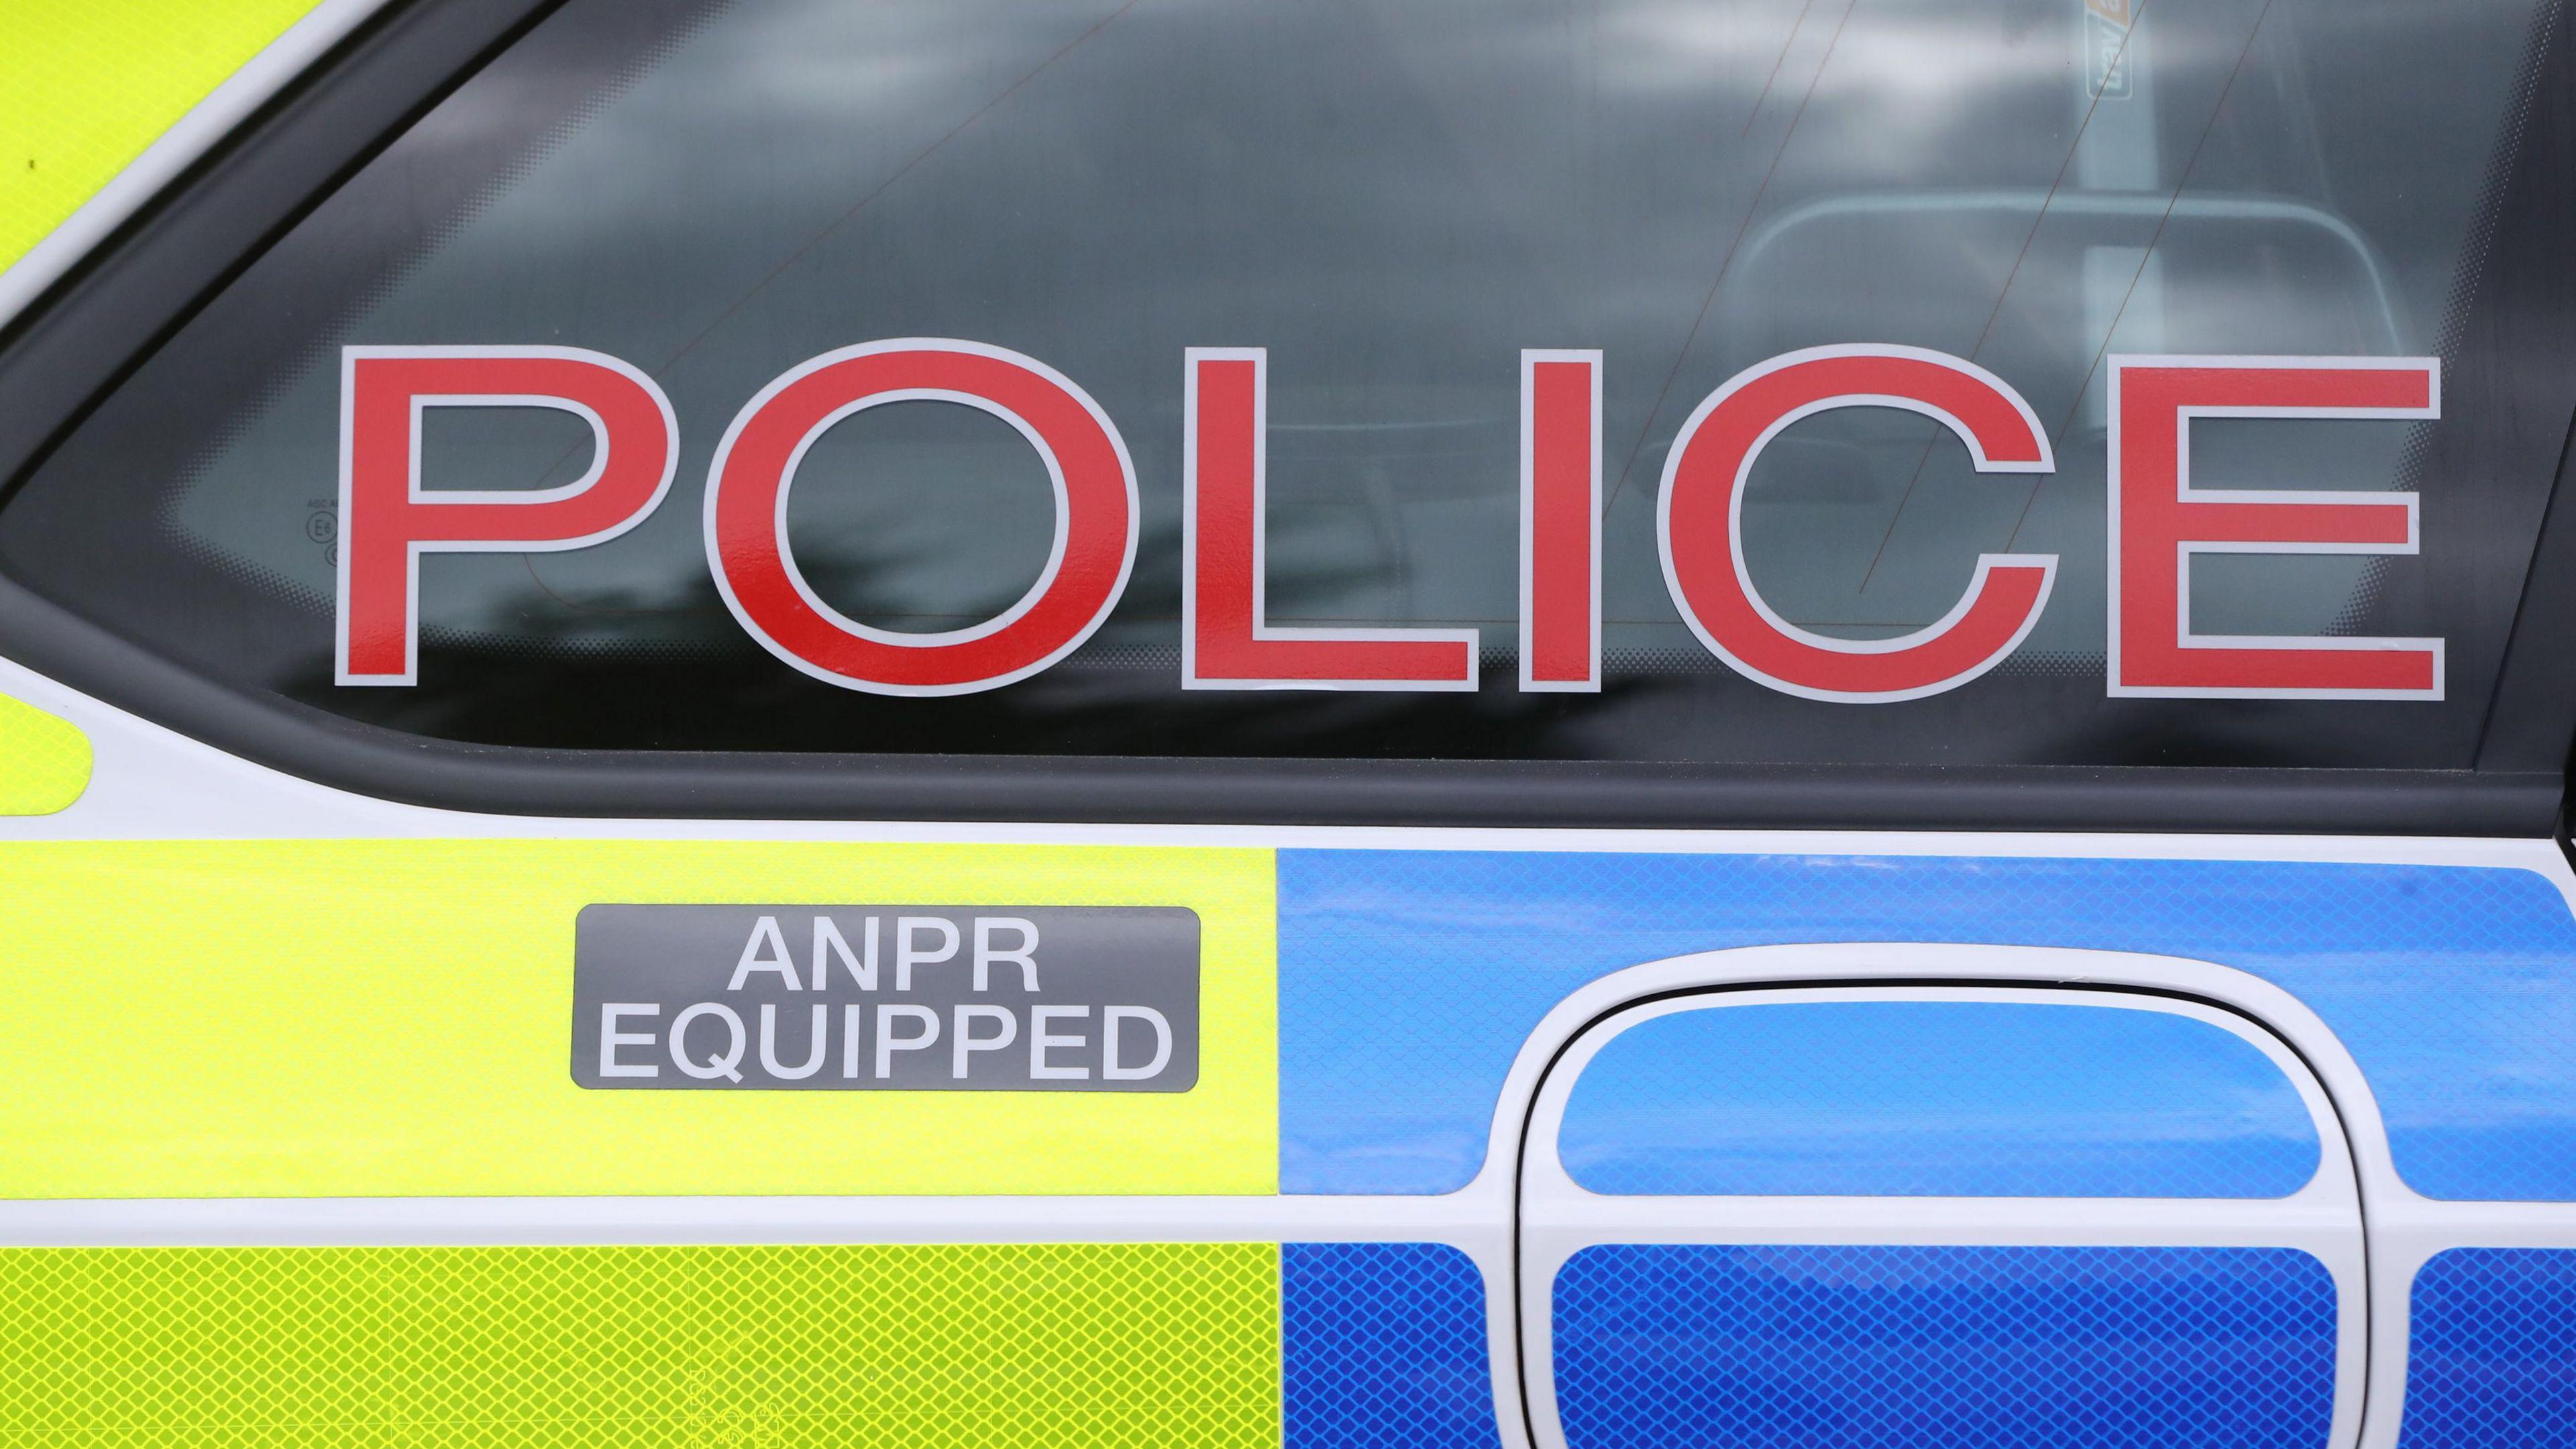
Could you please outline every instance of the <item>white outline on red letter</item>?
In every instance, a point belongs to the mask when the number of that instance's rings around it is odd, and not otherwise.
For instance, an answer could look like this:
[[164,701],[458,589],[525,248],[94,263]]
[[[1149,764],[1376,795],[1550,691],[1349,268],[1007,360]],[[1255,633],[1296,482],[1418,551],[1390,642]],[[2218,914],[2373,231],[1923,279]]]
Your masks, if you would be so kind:
[[[1182,604],[1183,689],[1196,690],[1295,689],[1424,692],[1472,691],[1478,688],[1478,633],[1475,629],[1275,627],[1266,623],[1266,348],[1189,347],[1185,349]],[[1249,585],[1250,600],[1249,637],[1235,642],[1254,654],[1277,654],[1261,645],[1288,645],[1297,657],[1314,652],[1293,645],[1457,645],[1463,667],[1455,675],[1404,677],[1205,676],[1200,671],[1200,429],[1200,366],[1212,362],[1248,362],[1253,365]]]
[[[2033,474],[2054,471],[2053,455],[2047,434],[2020,395],[1988,371],[1947,353],[1889,344],[1817,347],[1783,354],[1740,372],[1704,399],[1681,428],[1667,456],[1657,514],[1658,546],[1668,591],[1685,622],[1713,654],[1749,678],[1781,692],[1826,702],[1881,703],[1921,698],[1953,689],[1987,672],[2018,648],[2043,612],[2054,586],[2056,555],[1980,554],[1969,587],[1947,614],[1923,628],[1888,640],[1856,640],[1816,634],[1794,626],[1771,609],[1754,586],[1743,552],[1741,514],[1746,482],[1763,448],[1794,423],[1824,411],[1857,406],[1896,408],[1932,418],[1961,439],[1980,473]],[[2018,415],[2031,458],[1996,461],[1969,424],[1947,411],[1909,395],[1881,392],[1838,392],[1801,402],[1770,418],[1716,483],[1726,490],[1723,526],[1731,562],[1733,592],[1777,644],[1814,665],[1856,668],[1871,657],[1901,654],[1938,645],[1985,600],[1999,579],[2030,588],[2019,576],[2035,569],[2039,575],[2016,628],[1983,656],[1928,682],[1893,688],[1843,688],[1786,679],[1747,660],[1717,636],[1694,608],[1676,559],[1673,507],[1681,475],[1704,424],[1745,391],[1779,374],[1844,360],[1873,360],[1928,365],[1990,392]]]
[[[703,538],[711,571],[727,608],[761,646],[800,672],[836,686],[878,695],[933,697],[981,692],[1025,679],[1057,663],[1097,632],[1129,583],[1138,547],[1141,509],[1132,459],[1113,422],[1089,395],[1052,367],[1009,349],[955,339],[901,338],[854,345],[812,357],[774,379],[738,411],[711,460],[703,508]],[[983,623],[956,630],[920,633],[880,630],[849,618],[823,601],[798,570],[787,534],[787,506],[796,471],[813,444],[836,423],[869,408],[905,401],[940,401],[968,406],[1002,419],[1031,444],[1049,473],[1056,525],[1048,559],[1035,582],[1011,607]],[[735,517],[733,534],[723,524],[726,481],[738,447],[772,404],[812,376],[873,359],[904,354],[943,355],[996,364],[1076,404],[1098,432],[1097,438],[1078,438],[1098,464],[1114,463],[1124,516],[1117,535],[1121,551],[1113,576],[1105,568],[1105,540],[1090,528],[1088,546],[1072,537],[1078,504],[1063,458],[1038,425],[995,399],[958,387],[918,386],[873,387],[828,408],[799,429],[782,457],[773,438],[763,438],[739,486],[775,489],[764,517]],[[1077,578],[1096,596],[1081,619],[1041,619],[1031,641],[1003,637],[1047,605],[1078,552]],[[1086,467],[1083,496],[1103,495],[1103,467]],[[778,635],[795,632],[813,649],[843,661],[814,657]],[[749,571],[757,603],[746,603],[736,571]],[[909,681],[886,677],[899,669],[934,676]],[[729,559],[728,538],[741,545],[741,557]]]
[[[649,376],[619,358],[586,349],[543,345],[423,346],[350,345],[342,348],[334,640],[336,685],[408,687],[417,683],[420,555],[430,552],[551,552],[585,548],[614,539],[640,524],[666,498],[678,464],[678,426],[670,401]],[[406,539],[402,665],[400,673],[351,672],[352,570],[370,521],[361,517],[355,498],[358,373],[363,363],[375,361],[522,361],[531,359],[578,362],[610,372],[637,386],[657,410],[663,429],[659,478],[646,500],[614,522],[576,536],[535,539],[504,538]],[[409,393],[405,503],[420,508],[510,509],[569,504],[589,493],[607,472],[613,452],[607,424],[596,410],[563,396],[516,392]],[[590,425],[594,445],[590,468],[571,484],[540,490],[433,490],[422,487],[422,431],[429,407],[543,407],[572,413]]]
[[[2420,551],[2420,498],[2412,492],[2368,491],[2196,489],[2190,480],[2190,424],[2196,418],[2436,419],[2440,416],[2441,364],[2438,358],[2121,355],[2109,357],[2108,574],[2106,678],[2109,697],[2162,698],[2441,700],[2445,689],[2445,643],[2442,639],[2335,636],[2223,636],[2194,634],[2190,626],[2191,559],[2197,553],[2412,555]],[[2126,372],[2178,371],[2403,372],[2423,378],[2425,402],[2416,406],[2266,405],[2183,405],[2175,408],[2175,502],[2180,506],[2343,507],[2403,515],[2403,537],[2390,543],[2176,539],[2173,624],[2176,650],[2250,654],[2429,654],[2428,688],[2343,688],[2288,685],[2150,685],[2125,683],[2122,640],[2124,600],[2123,540],[2124,506],[2123,382]]]
[[[1525,349],[1520,354],[1519,688],[1525,692],[1600,692],[1601,686],[1602,612],[1602,354],[1601,350]],[[1539,499],[1537,474],[1536,369],[1540,364],[1579,364],[1587,369],[1589,412],[1585,438],[1588,490],[1583,511],[1586,603],[1583,640],[1586,669],[1583,677],[1536,677],[1541,606],[1537,572]]]

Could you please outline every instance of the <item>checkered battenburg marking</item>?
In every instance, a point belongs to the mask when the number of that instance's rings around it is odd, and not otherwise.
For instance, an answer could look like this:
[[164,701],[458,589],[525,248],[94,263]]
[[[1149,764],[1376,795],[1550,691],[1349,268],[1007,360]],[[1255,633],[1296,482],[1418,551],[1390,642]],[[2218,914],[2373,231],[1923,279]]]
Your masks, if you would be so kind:
[[1569,1449],[1724,1449],[1729,1446],[1868,1446],[1872,1449],[2318,1449],[2329,1435],[2334,1371],[2335,1288],[2322,1262],[2288,1249],[1610,1245],[1581,1250],[1559,1271],[1553,1302],[1557,1394]]
[[2418,1272],[2412,1290],[2410,1353],[2400,1449],[2559,1449],[2576,1444],[2576,1249],[2455,1249],[2435,1255]]
[[1490,1449],[1498,1443],[1483,1280],[1468,1255],[1451,1245],[1424,1243],[1291,1244],[1281,1247],[1283,1420],[1285,1449]]
[[1270,1448],[1278,1443],[1276,1246],[1268,1244],[1105,1245],[34,1249],[0,1250],[0,1445],[199,1446],[899,1446],[903,1449]]

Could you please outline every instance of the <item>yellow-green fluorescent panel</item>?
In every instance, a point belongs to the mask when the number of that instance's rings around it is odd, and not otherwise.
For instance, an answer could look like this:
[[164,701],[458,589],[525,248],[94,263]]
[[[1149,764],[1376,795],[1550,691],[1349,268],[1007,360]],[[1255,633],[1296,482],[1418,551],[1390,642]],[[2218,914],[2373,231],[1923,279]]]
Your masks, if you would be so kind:
[[0,1443],[107,1446],[583,1446],[900,1446],[905,1449],[1276,1449],[1280,1441],[1277,1256],[1276,1244],[0,1249]]
[[[1274,880],[1269,851],[638,840],[0,841],[0,1056],[16,1085],[0,1094],[0,1198],[678,1194],[1272,1194],[1277,1184]],[[1201,917],[1201,1074],[1187,1092],[594,1091],[575,1086],[570,1071],[575,918],[592,902],[1183,906]]]
[[0,0],[0,269],[19,259],[207,94],[309,10],[314,0]]
[[86,789],[93,769],[92,749],[84,733],[75,725],[12,698],[0,695],[0,815],[41,815],[59,812],[74,803]]

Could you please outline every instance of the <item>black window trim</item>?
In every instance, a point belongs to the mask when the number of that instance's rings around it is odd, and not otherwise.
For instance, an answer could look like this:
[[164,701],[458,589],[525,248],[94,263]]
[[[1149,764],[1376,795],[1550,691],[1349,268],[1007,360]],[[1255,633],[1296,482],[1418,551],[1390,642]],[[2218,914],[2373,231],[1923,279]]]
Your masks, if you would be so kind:
[[[2574,454],[2565,450],[2512,629],[2474,770],[2118,767],[1926,768],[1597,763],[605,752],[486,746],[416,737],[213,683],[0,577],[0,654],[111,704],[245,758],[332,787],[403,803],[503,814],[621,817],[1561,827],[2248,832],[2544,837],[2557,834],[2576,707],[2576,512],[2567,497]],[[0,330],[0,504],[90,412],[208,300],[386,143],[553,9],[561,0],[393,0],[266,103]],[[2564,239],[2576,233],[2576,185],[2507,186],[2492,237],[2488,271],[2537,280],[2494,325],[2576,348],[2576,269],[2564,260]],[[2527,79],[2538,91],[2514,169],[2525,176],[2576,157],[2576,40],[2555,0],[2552,27]]]

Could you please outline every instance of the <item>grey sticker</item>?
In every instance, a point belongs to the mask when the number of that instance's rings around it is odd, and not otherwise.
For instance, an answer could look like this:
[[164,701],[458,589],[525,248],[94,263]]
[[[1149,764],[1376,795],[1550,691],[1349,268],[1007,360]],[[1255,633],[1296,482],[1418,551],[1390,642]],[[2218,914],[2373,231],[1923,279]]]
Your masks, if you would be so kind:
[[1187,1091],[1197,1082],[1200,920],[1184,908],[1075,907],[599,905],[581,911],[576,932],[571,1068],[579,1086],[602,1089]]

